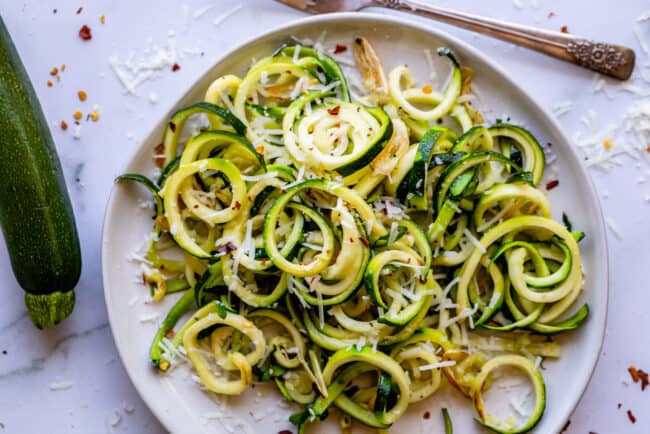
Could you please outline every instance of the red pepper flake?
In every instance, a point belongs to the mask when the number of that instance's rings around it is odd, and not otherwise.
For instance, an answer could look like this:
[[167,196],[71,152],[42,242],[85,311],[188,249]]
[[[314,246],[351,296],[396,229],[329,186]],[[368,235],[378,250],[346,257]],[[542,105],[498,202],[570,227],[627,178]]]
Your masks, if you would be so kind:
[[557,15],[552,11],[548,13],[547,18],[549,19]]
[[79,14],[83,11],[83,7],[79,7],[76,12],[77,16]]
[[641,388],[643,392],[650,383],[649,382],[648,373],[640,369],[638,369],[632,365],[627,369],[635,384],[636,383],[641,382]]
[[369,245],[369,241],[364,237],[359,237],[359,239],[364,245],[364,246],[368,247]]
[[156,165],[160,167],[164,164],[165,160],[164,154],[165,148],[164,144],[162,143],[161,143],[155,147],[154,150],[156,155],[155,160]]
[[283,431],[279,431],[278,434],[294,434],[289,430],[281,430]]
[[423,413],[423,419],[427,420],[430,419],[431,415],[432,414],[428,411],[425,411],[424,415]]
[[649,152],[650,152],[650,144],[646,147],[646,151]]
[[173,122],[169,122],[169,126],[171,131],[174,132],[176,131],[176,124]]
[[63,119],[60,124],[61,129],[65,131],[66,129],[67,131],[68,125]]
[[176,71],[180,70],[180,66],[176,63],[175,62],[172,66],[172,71],[174,72],[178,72]]
[[198,203],[197,205],[196,203],[193,207],[194,209],[198,209],[199,207]]
[[168,339],[172,338],[174,335],[174,330],[172,329],[168,329],[165,334],[165,337]]
[[233,209],[235,210],[239,210],[241,207],[241,203],[239,201],[235,201],[234,206],[233,204]]
[[564,33],[568,34],[569,33],[567,25],[565,25],[561,27],[561,32]]
[[627,410],[627,414],[628,418],[632,424],[635,424],[636,422],[636,417],[634,415],[631,410]]
[[559,185],[559,180],[552,180],[547,183],[546,186],[547,191],[549,191],[555,188]]
[[91,30],[87,25],[83,25],[79,31],[79,35],[82,40],[87,41],[92,39],[92,35]]
[[340,110],[340,106],[338,106],[331,108],[327,109],[327,111],[330,115],[335,116],[339,114]]
[[334,49],[333,54],[339,54],[347,51],[347,45],[337,44]]

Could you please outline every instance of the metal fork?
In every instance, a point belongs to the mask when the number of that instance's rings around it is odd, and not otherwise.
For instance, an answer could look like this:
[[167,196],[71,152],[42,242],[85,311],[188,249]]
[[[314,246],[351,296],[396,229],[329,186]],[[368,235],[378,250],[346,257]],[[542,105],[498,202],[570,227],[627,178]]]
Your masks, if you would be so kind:
[[292,7],[314,14],[347,11],[358,11],[367,7],[376,6],[400,10],[427,17],[529,48],[621,80],[626,80],[631,76],[635,62],[635,52],[628,47],[602,42],[598,42],[574,35],[546,30],[502,21],[430,5],[418,0],[275,0]]

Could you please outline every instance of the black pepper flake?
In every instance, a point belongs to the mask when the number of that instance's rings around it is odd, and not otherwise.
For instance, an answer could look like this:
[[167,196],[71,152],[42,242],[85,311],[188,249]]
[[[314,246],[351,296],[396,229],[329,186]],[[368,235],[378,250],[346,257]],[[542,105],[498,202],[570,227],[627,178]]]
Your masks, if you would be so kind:
[[2,354],[5,355],[7,355],[7,350],[2,350]]
[[79,14],[83,11],[83,7],[79,7],[76,12],[77,16]]
[[369,245],[369,241],[364,237],[359,237],[359,239],[364,245],[364,246],[368,247]]
[[174,132],[176,131],[176,124],[173,122],[169,122],[169,126],[171,131]]

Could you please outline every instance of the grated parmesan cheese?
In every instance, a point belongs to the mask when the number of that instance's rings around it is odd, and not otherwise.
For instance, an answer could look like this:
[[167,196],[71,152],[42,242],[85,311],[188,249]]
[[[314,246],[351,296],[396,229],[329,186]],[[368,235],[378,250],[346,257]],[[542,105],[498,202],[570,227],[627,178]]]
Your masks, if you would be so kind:
[[71,389],[74,383],[70,381],[56,381],[49,384],[49,389],[52,391],[61,391]]
[[616,238],[620,240],[624,238],[621,232],[619,227],[612,218],[608,217],[605,217],[605,220],[606,224]]
[[449,361],[443,361],[424,365],[420,365],[418,369],[421,371],[426,371],[435,369],[439,369],[443,367],[448,367],[456,365],[456,361],[452,360],[447,360]]
[[216,26],[220,26],[223,22],[243,8],[243,6],[244,5],[240,4],[232,8],[216,18],[212,23]]
[[486,249],[484,245],[473,235],[469,229],[465,228],[464,231],[465,236],[466,236],[473,245],[483,254],[485,254],[487,250]]

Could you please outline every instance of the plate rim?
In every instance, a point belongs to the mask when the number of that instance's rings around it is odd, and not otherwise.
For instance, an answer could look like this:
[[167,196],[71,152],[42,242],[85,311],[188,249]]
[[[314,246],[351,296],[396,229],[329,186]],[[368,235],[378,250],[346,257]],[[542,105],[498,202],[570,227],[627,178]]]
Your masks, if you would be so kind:
[[[196,78],[184,93],[172,103],[163,116],[150,130],[139,146],[135,147],[126,160],[121,173],[127,171],[145,144],[149,143],[154,133],[191,93],[196,83],[205,80],[225,60],[237,52],[266,39],[308,24],[328,23],[343,20],[373,21],[378,24],[387,23],[428,33],[435,37],[448,41],[452,45],[458,46],[480,60],[524,97],[544,117],[543,121],[549,124],[556,135],[569,145],[567,150],[575,158],[579,172],[577,176],[583,178],[591,200],[596,206],[594,215],[595,231],[594,237],[603,247],[604,255],[595,259],[600,274],[604,280],[604,298],[606,302],[599,317],[594,318],[595,323],[592,327],[600,325],[598,345],[591,350],[587,360],[591,372],[578,383],[579,394],[575,396],[573,404],[565,408],[563,414],[553,432],[559,432],[577,407],[594,375],[604,343],[608,315],[610,278],[609,267],[609,250],[602,205],[591,176],[570,139],[554,116],[514,80],[507,73],[498,63],[487,55],[482,53],[470,43],[444,30],[424,25],[426,21],[413,17],[363,11],[361,12],[341,12],[303,17],[280,24],[258,35],[241,42],[220,56]],[[112,307],[108,279],[108,224],[113,214],[116,188],[113,184],[106,206],[102,225],[100,254],[103,292],[111,333],[119,356],[129,379],[140,397],[161,424],[168,430],[179,427],[173,414],[156,404],[156,400],[143,391],[144,387],[137,378],[131,366],[124,362],[122,337],[115,333],[114,323],[118,314]]]

